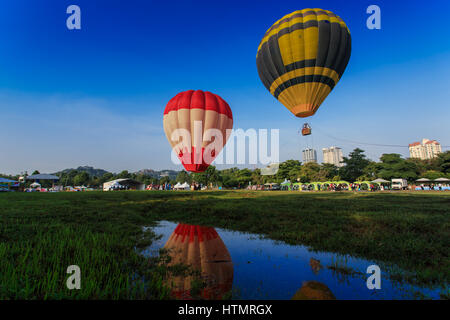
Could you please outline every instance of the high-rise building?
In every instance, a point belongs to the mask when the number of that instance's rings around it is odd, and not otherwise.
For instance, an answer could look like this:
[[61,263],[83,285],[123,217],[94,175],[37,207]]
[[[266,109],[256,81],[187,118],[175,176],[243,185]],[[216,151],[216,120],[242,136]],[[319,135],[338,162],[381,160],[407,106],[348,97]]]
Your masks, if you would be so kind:
[[312,149],[306,149],[302,151],[303,164],[304,163],[314,162],[317,163],[317,155],[316,150]]
[[323,163],[328,163],[333,164],[338,167],[342,167],[344,164],[342,163],[343,159],[343,156],[342,149],[338,147],[333,146],[331,147],[322,149],[323,153]]
[[442,152],[441,146],[436,140],[422,139],[422,142],[415,142],[409,145],[410,158],[418,158],[423,160],[430,159],[437,157],[438,154]]

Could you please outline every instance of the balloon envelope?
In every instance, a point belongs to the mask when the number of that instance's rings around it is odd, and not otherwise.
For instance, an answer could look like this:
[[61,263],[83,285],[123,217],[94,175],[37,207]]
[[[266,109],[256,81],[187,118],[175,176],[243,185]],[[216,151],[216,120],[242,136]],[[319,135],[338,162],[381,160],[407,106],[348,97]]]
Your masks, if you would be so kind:
[[222,150],[228,139],[233,125],[233,118],[231,109],[227,103],[219,96],[210,92],[204,92],[200,90],[189,90],[178,94],[170,100],[165,108],[163,122],[166,136],[187,171],[196,172],[201,172],[206,170],[210,164]]
[[339,17],[330,11],[319,9],[303,9],[286,15],[272,25],[265,34],[259,46],[256,59],[258,72],[261,80],[270,93],[298,117],[307,117],[313,115],[340,79],[349,61],[351,50],[351,38],[350,33],[344,21]]

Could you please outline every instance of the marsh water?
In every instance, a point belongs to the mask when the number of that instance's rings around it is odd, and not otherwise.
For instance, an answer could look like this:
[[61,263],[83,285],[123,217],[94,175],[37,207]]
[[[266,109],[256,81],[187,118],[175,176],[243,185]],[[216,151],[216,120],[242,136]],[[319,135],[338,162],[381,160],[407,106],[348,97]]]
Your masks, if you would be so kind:
[[[204,228],[217,235],[219,239],[213,244],[206,248],[194,249],[185,246],[182,253],[183,259],[190,259],[190,263],[194,260],[204,259],[205,252],[213,250],[220,261],[207,272],[219,274],[220,279],[228,278],[232,299],[268,299],[317,298],[356,299],[439,299],[442,289],[417,287],[391,280],[388,272],[381,267],[381,289],[375,289],[369,290],[366,283],[370,274],[366,273],[369,266],[376,264],[372,261],[326,252],[314,252],[301,245],[289,245],[285,243],[263,238],[258,235],[238,232],[215,228]],[[174,238],[178,233],[182,233],[182,229],[189,233],[192,241],[193,232],[181,227],[176,223],[161,221],[158,226],[153,228],[154,232],[162,237],[145,250],[144,254],[148,256],[157,255],[160,248],[181,241]],[[202,242],[211,237],[199,234]]]

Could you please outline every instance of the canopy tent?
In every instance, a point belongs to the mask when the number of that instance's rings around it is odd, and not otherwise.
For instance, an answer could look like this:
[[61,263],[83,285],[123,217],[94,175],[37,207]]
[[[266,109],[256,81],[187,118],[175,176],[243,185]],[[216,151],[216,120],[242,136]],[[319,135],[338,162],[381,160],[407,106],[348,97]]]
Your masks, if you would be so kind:
[[346,181],[342,180],[340,181],[336,181],[332,183],[338,186],[346,185],[345,186],[347,187],[343,187],[345,191],[346,190],[350,190],[350,183]]
[[390,183],[390,181],[382,179],[383,178],[378,178],[370,182],[375,183]]
[[419,178],[421,179],[418,179],[415,181],[420,183],[421,182],[431,182],[431,180],[426,178]]
[[433,181],[437,182],[450,182],[450,179],[442,177],[440,178],[438,178]]
[[179,187],[182,189],[186,190],[190,190],[190,185],[186,182],[184,183]]
[[36,182],[33,183],[29,186],[32,188],[37,188],[41,187],[41,184],[40,184]]
[[18,190],[20,187],[20,182],[5,178],[0,177],[0,191],[9,191]]
[[280,185],[281,186],[281,190],[290,190],[291,188],[291,184],[292,184],[290,180],[285,179]]
[[175,190],[190,190],[190,185],[186,182],[182,184],[178,182],[173,188]]
[[311,183],[307,183],[308,187],[312,185],[313,186],[313,190],[319,191],[317,190],[319,190],[319,186],[323,184],[322,182],[309,182]]
[[[361,186],[365,184],[367,185],[367,189],[370,190],[371,190],[371,182],[369,181],[357,181],[353,183],[357,184],[361,185]],[[361,190],[363,190],[362,187]]]
[[[36,175],[31,175],[26,177],[26,180],[33,180],[38,183],[42,182],[43,181],[51,181],[52,183],[52,187],[54,187],[54,183],[58,181],[59,179],[59,177],[55,175],[49,174],[34,174]],[[39,187],[41,186],[40,184]]]
[[174,186],[173,189],[175,190],[180,188],[181,187],[181,183],[177,182]]
[[302,191],[302,185],[307,185],[305,184],[300,182],[296,182],[292,184],[292,190]]

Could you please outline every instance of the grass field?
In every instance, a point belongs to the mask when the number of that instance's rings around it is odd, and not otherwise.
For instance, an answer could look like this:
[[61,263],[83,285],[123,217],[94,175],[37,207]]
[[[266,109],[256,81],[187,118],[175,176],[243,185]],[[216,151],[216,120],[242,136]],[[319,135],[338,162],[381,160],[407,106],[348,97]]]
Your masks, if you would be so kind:
[[[148,246],[156,236],[150,231],[143,233],[142,227],[154,225],[161,220],[199,224],[261,234],[275,240],[281,240],[291,244],[305,244],[315,250],[336,252],[374,260],[393,270],[392,274],[397,280],[425,286],[438,285],[445,288],[450,281],[450,193],[401,192],[397,193],[325,193],[224,191],[216,192],[142,192],[125,191],[119,192],[51,193],[0,193],[0,299],[47,299],[70,298],[99,299],[166,299],[170,294],[163,284],[168,272],[177,272],[164,267],[157,258],[149,260],[141,255],[139,249]],[[68,291],[65,285],[67,266],[76,264],[83,270],[83,289]]]

